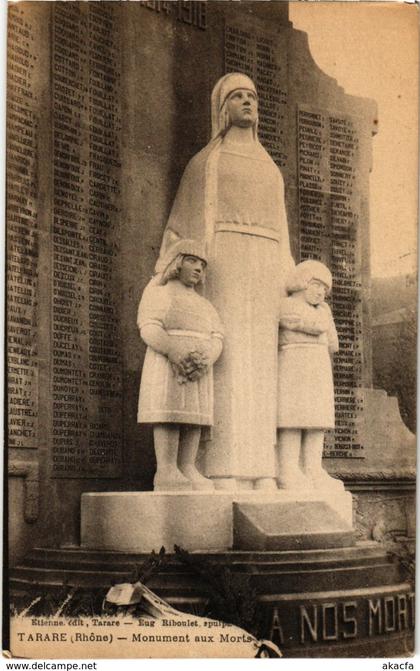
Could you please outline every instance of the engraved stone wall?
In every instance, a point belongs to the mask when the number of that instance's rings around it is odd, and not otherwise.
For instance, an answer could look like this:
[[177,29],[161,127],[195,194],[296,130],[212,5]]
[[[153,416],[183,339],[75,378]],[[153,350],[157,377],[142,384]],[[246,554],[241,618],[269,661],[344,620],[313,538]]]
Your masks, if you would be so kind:
[[334,372],[336,419],[336,429],[326,437],[326,457],[359,458],[361,446],[357,430],[357,416],[363,409],[363,400],[358,390],[363,386],[362,375],[362,359],[363,343],[362,338],[361,249],[359,193],[359,144],[357,128],[351,117],[337,113],[331,114],[301,106],[298,111],[298,167],[300,260],[312,258],[322,261],[331,269],[333,276],[333,286],[331,304],[339,338],[340,350],[334,357]]
[[120,473],[122,428],[121,343],[118,315],[118,291],[116,263],[119,236],[120,154],[120,60],[119,32],[115,5],[98,5],[94,3],[56,3],[53,12],[52,64],[54,208],[51,231],[53,262],[52,286],[53,302],[51,326],[52,330],[53,474],[59,477],[83,477],[116,476]]
[[36,70],[38,49],[36,28],[17,4],[9,9],[8,35],[7,134],[7,269],[7,361],[8,383],[8,447],[23,448],[37,448],[38,435],[38,301],[37,297],[38,271],[38,217],[37,194],[38,172],[38,137],[39,103],[36,91]]

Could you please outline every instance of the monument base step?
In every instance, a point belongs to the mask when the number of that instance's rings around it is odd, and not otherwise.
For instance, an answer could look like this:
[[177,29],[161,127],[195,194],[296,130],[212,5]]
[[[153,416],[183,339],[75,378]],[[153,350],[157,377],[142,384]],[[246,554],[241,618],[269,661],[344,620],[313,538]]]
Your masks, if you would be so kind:
[[[195,571],[194,565],[219,566],[229,570],[223,573],[224,587],[229,574],[247,575],[257,603],[256,611],[260,620],[260,637],[272,639],[281,649],[284,657],[378,657],[385,653],[389,656],[407,656],[413,648],[414,594],[412,586],[405,581],[398,564],[390,560],[378,543],[363,542],[347,548],[291,551],[246,551],[198,553],[190,553],[191,563],[184,563],[172,554],[147,581],[148,587],[175,607],[188,613],[213,617],[214,583],[205,571]],[[104,597],[111,584],[133,581],[133,572],[147,559],[148,555],[117,552],[95,551],[74,547],[53,549],[43,548],[34,549],[20,566],[10,572],[10,601],[13,609],[20,611],[41,595],[42,599],[33,608],[32,615],[41,617],[43,605],[60,604],[70,594],[86,605],[82,597],[86,592],[92,614],[100,614]]]
[[355,543],[352,531],[352,496],[343,489],[334,488],[333,496],[328,492],[307,492],[298,494],[284,490],[269,493],[243,490],[236,492],[123,492],[83,493],[81,501],[81,546],[88,549],[130,552],[145,552],[158,551],[163,546],[169,553],[176,544],[190,551],[223,551],[235,549],[289,549],[325,547],[341,547]]

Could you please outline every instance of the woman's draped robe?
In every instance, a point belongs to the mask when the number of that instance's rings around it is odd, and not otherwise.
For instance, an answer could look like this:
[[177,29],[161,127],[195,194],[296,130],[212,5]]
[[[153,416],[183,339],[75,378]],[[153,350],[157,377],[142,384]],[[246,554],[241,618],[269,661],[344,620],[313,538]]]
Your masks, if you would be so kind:
[[294,263],[290,253],[288,229],[284,200],[284,184],[279,170],[258,140],[247,143],[229,142],[229,133],[223,140],[216,138],[190,161],[183,175],[162,242],[161,257],[174,241],[182,237],[205,241],[209,260],[204,292],[219,314],[225,326],[224,351],[214,370],[215,420],[210,441],[206,445],[203,462],[205,475],[209,477],[255,479],[275,476],[276,410],[276,384],[279,300],[285,295],[284,286],[286,275]]

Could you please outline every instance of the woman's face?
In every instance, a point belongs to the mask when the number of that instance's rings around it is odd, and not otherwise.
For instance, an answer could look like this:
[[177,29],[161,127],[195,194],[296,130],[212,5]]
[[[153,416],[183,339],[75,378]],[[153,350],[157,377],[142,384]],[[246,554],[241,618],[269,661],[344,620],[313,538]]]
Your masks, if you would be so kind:
[[183,258],[179,274],[179,279],[186,287],[193,287],[199,283],[203,279],[206,263],[201,259],[195,256],[185,255]]
[[307,303],[314,306],[318,305],[324,301],[328,290],[328,288],[321,280],[311,279],[307,287],[304,291],[304,296]]
[[227,101],[227,108],[230,119],[232,125],[242,127],[250,127],[256,123],[258,116],[258,108],[257,97],[253,91],[246,89],[237,89],[231,93]]

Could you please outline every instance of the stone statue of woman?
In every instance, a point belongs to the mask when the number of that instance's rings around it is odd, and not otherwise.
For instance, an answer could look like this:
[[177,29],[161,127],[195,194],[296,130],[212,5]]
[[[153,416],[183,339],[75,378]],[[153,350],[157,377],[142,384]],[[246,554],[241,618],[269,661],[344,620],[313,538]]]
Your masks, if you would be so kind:
[[285,278],[294,263],[290,252],[288,228],[284,200],[284,184],[279,170],[257,138],[258,102],[256,89],[251,79],[241,73],[231,73],[218,80],[212,94],[212,140],[187,165],[177,193],[163,238],[160,258],[155,269],[158,273],[167,249],[178,239],[191,238],[204,243],[209,264],[205,293],[218,312],[225,326],[225,344],[224,357],[215,371],[215,422],[210,441],[204,453],[204,473],[212,478],[217,489],[253,488],[260,489],[275,488],[277,322],[280,296],[284,295]]

